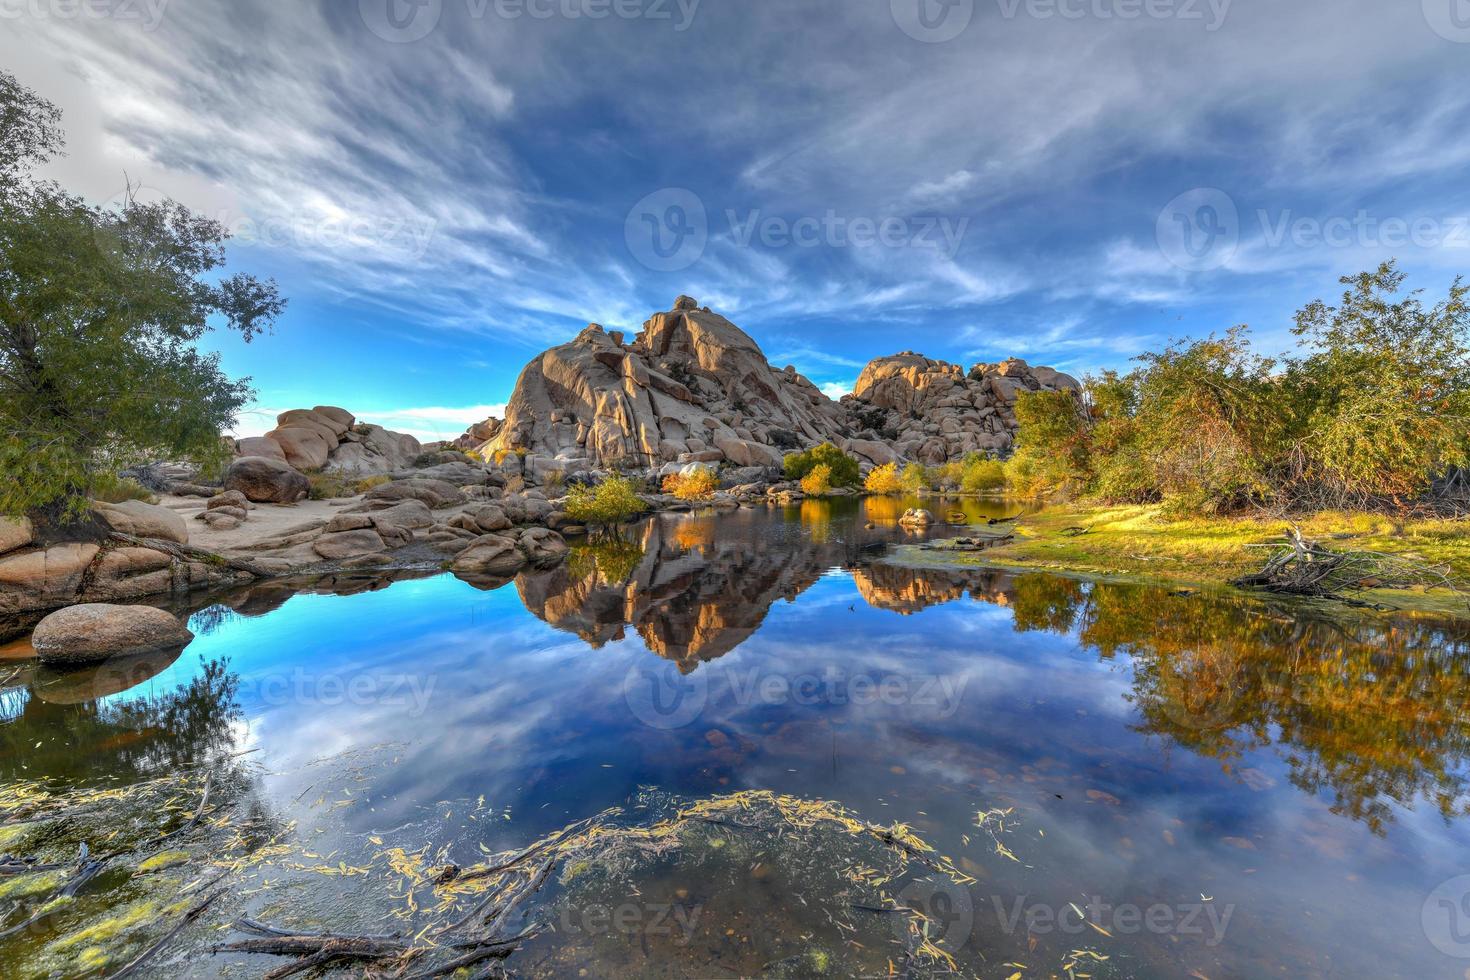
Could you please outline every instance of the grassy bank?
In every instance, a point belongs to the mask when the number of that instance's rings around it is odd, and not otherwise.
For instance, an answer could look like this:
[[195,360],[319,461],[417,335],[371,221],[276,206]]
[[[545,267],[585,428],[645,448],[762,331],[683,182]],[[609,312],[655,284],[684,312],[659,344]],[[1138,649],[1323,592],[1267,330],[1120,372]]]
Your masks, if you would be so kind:
[[[1270,551],[1252,546],[1279,540],[1288,526],[1286,521],[1255,519],[1170,519],[1157,507],[1121,506],[1117,507],[1051,507],[1028,516],[1017,526],[1015,541],[980,553],[959,553],[944,556],[945,563],[1042,569],[1101,576],[1122,576],[1191,584],[1220,584],[1261,567]],[[1470,582],[1470,521],[1413,521],[1399,528],[1391,520],[1378,516],[1327,512],[1296,522],[1305,535],[1336,548],[1380,552],[1449,566],[1454,576]],[[1397,607],[1467,613],[1465,600],[1448,592],[1409,592],[1382,590],[1365,596]],[[1067,534],[1071,528],[1087,528],[1085,534]]]

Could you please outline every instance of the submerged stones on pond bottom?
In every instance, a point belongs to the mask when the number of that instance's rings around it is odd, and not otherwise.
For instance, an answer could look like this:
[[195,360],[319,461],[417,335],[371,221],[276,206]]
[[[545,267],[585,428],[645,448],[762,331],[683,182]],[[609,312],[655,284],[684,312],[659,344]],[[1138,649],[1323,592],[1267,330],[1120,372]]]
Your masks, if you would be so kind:
[[138,654],[183,647],[193,639],[193,634],[173,615],[163,610],[145,606],[125,606],[91,603],[64,608],[48,615],[37,626],[32,637],[32,644],[41,663],[57,666],[78,666],[98,663],[115,656]]

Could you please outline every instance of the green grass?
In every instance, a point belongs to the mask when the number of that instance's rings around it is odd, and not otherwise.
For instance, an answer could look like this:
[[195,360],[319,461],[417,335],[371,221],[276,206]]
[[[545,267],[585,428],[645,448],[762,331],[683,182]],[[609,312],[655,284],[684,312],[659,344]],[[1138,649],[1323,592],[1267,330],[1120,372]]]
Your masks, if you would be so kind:
[[[1270,550],[1254,546],[1279,540],[1288,527],[1287,521],[1262,519],[1178,519],[1165,516],[1160,507],[1117,506],[1113,507],[1051,507],[1026,517],[1016,528],[1016,541],[983,552],[956,554],[953,563],[1042,569],[1107,577],[1140,578],[1194,584],[1221,584],[1262,566]],[[1470,521],[1412,521],[1400,527],[1388,518],[1374,515],[1325,512],[1296,522],[1306,537],[1323,542],[1327,547],[1380,552],[1448,566],[1452,575],[1470,583]],[[1450,594],[1382,591],[1381,595],[1393,606],[1465,613],[1465,601]],[[1063,531],[1075,527],[1088,528],[1085,534],[1070,537]]]

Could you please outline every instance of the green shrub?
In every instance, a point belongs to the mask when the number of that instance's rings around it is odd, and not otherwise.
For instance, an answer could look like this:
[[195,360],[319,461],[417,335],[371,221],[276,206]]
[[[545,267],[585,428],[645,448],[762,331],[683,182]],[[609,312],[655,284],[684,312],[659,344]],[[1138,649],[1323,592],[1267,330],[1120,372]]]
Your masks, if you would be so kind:
[[574,485],[568,493],[565,509],[569,517],[578,523],[597,526],[603,526],[622,523],[644,512],[647,505],[637,496],[635,483],[627,477],[615,475],[606,478],[594,488],[581,484]]
[[130,500],[137,500],[149,503],[156,503],[158,498],[135,480],[108,473],[99,473],[92,478],[91,499],[106,503],[119,503]]
[[967,454],[961,464],[960,489],[968,493],[990,492],[1004,489],[1006,485],[1006,477],[1003,464],[999,461],[977,453]]
[[910,463],[904,469],[900,477],[900,483],[903,490],[909,493],[918,493],[927,489],[932,485],[925,467],[917,463]]
[[826,465],[829,470],[831,486],[840,487],[855,487],[861,485],[861,467],[856,459],[845,454],[832,443],[824,443],[812,449],[786,455],[783,465],[786,478],[792,480],[802,480],[819,465]]

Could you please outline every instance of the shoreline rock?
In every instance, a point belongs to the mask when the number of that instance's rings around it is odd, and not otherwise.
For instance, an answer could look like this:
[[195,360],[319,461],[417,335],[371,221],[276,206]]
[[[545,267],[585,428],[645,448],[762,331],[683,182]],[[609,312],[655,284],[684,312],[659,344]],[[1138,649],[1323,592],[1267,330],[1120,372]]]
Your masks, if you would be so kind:
[[98,603],[87,603],[67,607],[47,615],[35,628],[31,641],[39,660],[49,666],[86,666],[106,661],[114,657],[132,656],[184,647],[193,639],[193,634],[169,612],[148,606],[123,606]]

